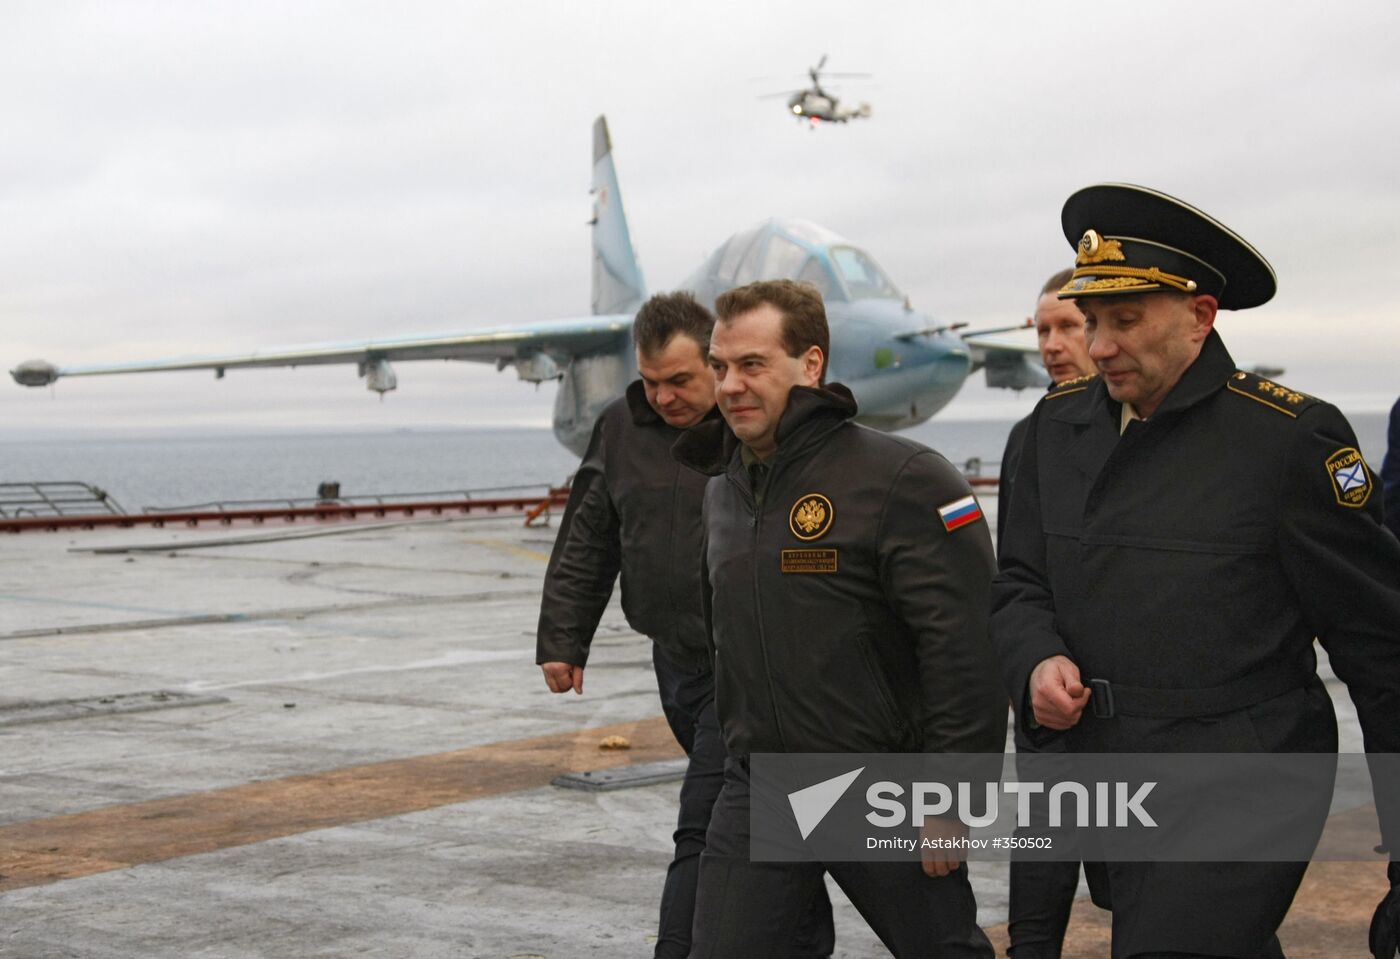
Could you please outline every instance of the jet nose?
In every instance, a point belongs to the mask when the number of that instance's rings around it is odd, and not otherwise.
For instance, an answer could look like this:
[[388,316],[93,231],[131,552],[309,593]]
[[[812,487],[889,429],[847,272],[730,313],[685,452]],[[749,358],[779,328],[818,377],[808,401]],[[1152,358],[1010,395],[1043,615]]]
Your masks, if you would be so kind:
[[38,387],[49,385],[58,378],[58,371],[55,365],[43,360],[36,359],[22,362],[9,372],[16,383],[23,386]]

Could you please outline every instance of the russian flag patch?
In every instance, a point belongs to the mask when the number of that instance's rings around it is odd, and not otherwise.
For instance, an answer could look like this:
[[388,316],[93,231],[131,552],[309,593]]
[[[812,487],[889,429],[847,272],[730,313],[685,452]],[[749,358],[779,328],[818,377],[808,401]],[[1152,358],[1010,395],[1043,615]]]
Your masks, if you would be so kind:
[[938,508],[938,513],[945,527],[949,532],[976,521],[983,517],[982,511],[974,496],[970,495]]

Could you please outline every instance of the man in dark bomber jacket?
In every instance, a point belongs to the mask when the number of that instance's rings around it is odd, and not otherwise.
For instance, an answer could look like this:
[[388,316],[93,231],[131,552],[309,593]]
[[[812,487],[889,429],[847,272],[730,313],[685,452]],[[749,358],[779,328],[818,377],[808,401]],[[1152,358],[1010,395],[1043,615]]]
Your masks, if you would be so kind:
[[[547,570],[537,638],[537,658],[552,692],[582,691],[584,669],[593,637],[620,571],[623,609],[630,627],[652,639],[654,665],[664,714],[689,760],[681,795],[674,854],[663,891],[656,957],[683,957],[689,952],[697,873],[711,811],[721,784],[725,752],[715,712],[713,676],[701,605],[700,508],[706,477],[674,462],[670,448],[688,428],[716,418],[712,374],[705,355],[714,318],[686,292],[653,296],[638,313],[633,332],[641,378],[601,414],[578,470]],[[830,956],[835,944],[829,902],[824,894],[814,901],[810,916],[793,942],[793,956]]]
[[764,281],[721,295],[710,351],[722,416],[686,432],[674,451],[681,461],[713,473],[704,498],[705,549],[720,721],[730,754],[701,864],[692,958],[781,955],[781,943],[829,872],[896,956],[992,956],[991,946],[977,926],[972,888],[957,861],[917,862],[750,863],[748,754],[755,752],[1002,752],[1008,711],[986,629],[993,556],[987,526],[965,480],[942,456],[916,443],[854,425],[855,401],[843,386],[820,388],[829,341],[823,304],[814,287],[789,281]]

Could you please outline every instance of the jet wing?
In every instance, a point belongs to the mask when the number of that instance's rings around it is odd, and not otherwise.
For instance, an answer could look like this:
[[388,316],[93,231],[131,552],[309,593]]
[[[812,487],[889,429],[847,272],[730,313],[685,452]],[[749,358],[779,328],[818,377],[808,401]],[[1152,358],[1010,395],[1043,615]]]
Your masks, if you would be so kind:
[[1027,343],[1004,340],[983,336],[964,337],[964,343],[975,351],[1000,352],[1010,352],[1018,354],[1039,354],[1039,349],[1035,343]]
[[255,350],[251,353],[187,356],[83,366],[62,367],[39,360],[26,361],[11,371],[12,377],[23,386],[44,386],[62,377],[209,369],[221,376],[228,369],[334,364],[358,364],[362,375],[370,376],[369,388],[384,392],[375,383],[374,373],[392,382],[393,374],[386,364],[392,360],[444,359],[495,363],[498,369],[515,364],[522,379],[538,382],[557,377],[571,357],[614,349],[629,332],[633,318],[631,314],[607,314],[555,320],[531,324],[375,338],[348,342],[303,344]]
[[1051,381],[1040,362],[1038,346],[1034,343],[992,337],[984,335],[973,335],[962,338],[969,349],[973,365],[972,370],[984,369],[987,386],[1018,390],[1029,388],[1045,388]]

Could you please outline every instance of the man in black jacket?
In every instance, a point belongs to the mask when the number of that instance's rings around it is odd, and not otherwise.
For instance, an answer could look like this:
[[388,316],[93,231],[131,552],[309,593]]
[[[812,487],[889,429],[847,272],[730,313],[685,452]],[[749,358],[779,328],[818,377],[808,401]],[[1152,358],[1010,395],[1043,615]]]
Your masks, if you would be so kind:
[[[1060,299],[1057,293],[1071,278],[1072,270],[1066,269],[1056,273],[1042,286],[1032,320],[1037,331],[1039,355],[1054,386],[1072,379],[1096,375],[1096,368],[1089,356],[1084,334],[1084,317],[1073,301]],[[1030,417],[1028,416],[1015,423],[1009,433],[1000,465],[996,521],[998,549],[1010,500],[1023,437]]]
[[[682,788],[674,854],[663,891],[656,957],[684,957],[689,950],[699,859],[715,798],[720,790],[725,752],[715,713],[713,676],[701,606],[700,563],[700,508],[706,477],[677,464],[669,454],[672,445],[684,431],[714,417],[714,379],[705,355],[714,318],[689,293],[655,295],[640,309],[632,329],[641,378],[601,414],[577,473],[547,570],[537,638],[537,658],[551,692],[581,692],[590,644],[620,571],[623,609],[630,626],[653,640],[654,665],[664,715],[690,760]],[[829,956],[835,944],[828,899],[817,898],[794,946],[796,956]]]
[[702,860],[692,958],[779,956],[784,941],[829,872],[890,950],[897,956],[991,956],[966,873],[955,856],[926,862],[771,863],[749,861],[750,754],[768,752],[1002,752],[1007,708],[985,629],[993,555],[986,524],[965,480],[944,458],[917,443],[854,425],[855,403],[843,386],[822,387],[829,341],[824,308],[815,287],[790,281],[762,281],[720,296],[710,351],[723,423],[702,423],[677,442],[677,457],[712,474],[704,506],[710,616],[721,726],[730,754]]
[[[1317,675],[1313,639],[1320,639],[1357,707],[1368,752],[1400,751],[1400,544],[1379,525],[1379,495],[1348,423],[1333,406],[1237,369],[1214,327],[1217,310],[1250,308],[1270,300],[1276,284],[1270,265],[1245,240],[1194,207],[1147,188],[1112,184],[1085,188],[1068,199],[1062,215],[1065,234],[1077,251],[1076,270],[1061,295],[1078,300],[1099,378],[1055,386],[1036,408],[1027,427],[994,589],[993,633],[1022,732],[1041,744],[1059,738],[1070,752],[1327,753],[1337,749],[1337,726],[1329,697]],[[1276,935],[1307,863],[1109,862],[1114,957],[1279,957]],[[1371,948],[1391,959],[1399,901],[1394,886],[1380,907]]]
[[[1014,959],[1057,959],[1061,955],[1064,937],[1078,884],[1079,863],[1071,861],[1011,861],[1008,917],[1009,955]],[[1089,356],[1084,331],[1084,315],[1072,300],[1061,300],[1057,294],[1072,278],[1071,268],[1057,272],[1041,288],[1032,320],[1037,331],[1040,356],[1054,386],[1096,375],[1096,368]],[[1022,441],[1030,419],[1028,415],[1012,427],[1001,462],[997,508],[997,543],[999,552],[1009,512]],[[1017,753],[1032,753],[1038,750],[1018,725],[1015,740]]]

